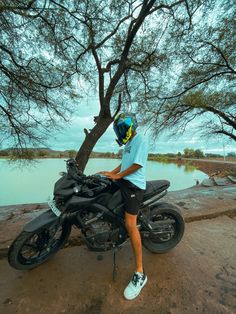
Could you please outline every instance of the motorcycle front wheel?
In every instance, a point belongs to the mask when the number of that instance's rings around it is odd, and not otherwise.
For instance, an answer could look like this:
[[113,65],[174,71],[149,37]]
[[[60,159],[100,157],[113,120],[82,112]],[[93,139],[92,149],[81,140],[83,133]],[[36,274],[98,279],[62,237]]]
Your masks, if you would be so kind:
[[50,225],[44,226],[32,232],[22,231],[19,235],[14,241],[10,247],[8,253],[8,261],[11,266],[16,269],[22,270],[26,270],[34,268],[38,266],[46,261],[60,249],[64,246],[70,234],[71,229],[71,225],[63,225],[54,222]]
[[[148,219],[152,226],[154,230],[153,234],[150,233],[148,237],[144,237],[142,240],[143,246],[153,253],[165,253],[174,248],[181,240],[184,233],[185,227],[185,223],[180,211],[178,207],[172,204],[162,203],[151,209]],[[155,235],[155,224],[157,231]],[[162,225],[164,227],[159,227]]]

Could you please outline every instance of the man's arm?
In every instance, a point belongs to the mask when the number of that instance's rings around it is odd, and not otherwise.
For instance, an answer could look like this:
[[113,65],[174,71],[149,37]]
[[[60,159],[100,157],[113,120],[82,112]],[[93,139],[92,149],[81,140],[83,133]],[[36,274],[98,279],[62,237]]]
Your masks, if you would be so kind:
[[[123,177],[135,172],[136,171],[143,166],[140,165],[138,164],[134,164],[130,166],[130,167],[119,173],[112,173],[112,172],[105,174],[109,179],[119,180],[119,179],[123,178]],[[115,169],[114,169],[115,171],[118,167]]]
[[106,176],[119,173],[119,172],[121,168],[121,163],[120,165],[111,171],[101,171],[97,173],[102,174]]
[[120,172],[121,166],[121,164],[113,170],[111,172],[112,174],[116,174]]

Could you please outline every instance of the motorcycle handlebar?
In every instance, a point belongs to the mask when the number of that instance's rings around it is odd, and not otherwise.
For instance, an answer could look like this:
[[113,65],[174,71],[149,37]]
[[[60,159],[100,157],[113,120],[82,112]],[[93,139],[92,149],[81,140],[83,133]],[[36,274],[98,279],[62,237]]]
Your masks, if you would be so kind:
[[[108,184],[112,182],[106,177],[102,178],[100,174],[96,174],[88,176],[85,175],[81,172],[83,171],[78,171],[76,161],[73,159],[68,159],[70,160],[66,160],[67,166],[67,170],[68,174],[72,169],[73,177],[82,183],[91,183],[93,182],[100,183],[98,182],[103,183],[107,185]],[[74,170],[77,169],[76,173],[74,173]]]
[[110,181],[107,177],[104,177],[104,178],[99,175],[95,175],[97,174],[89,176],[90,179],[96,182],[99,182],[107,184],[111,182]]

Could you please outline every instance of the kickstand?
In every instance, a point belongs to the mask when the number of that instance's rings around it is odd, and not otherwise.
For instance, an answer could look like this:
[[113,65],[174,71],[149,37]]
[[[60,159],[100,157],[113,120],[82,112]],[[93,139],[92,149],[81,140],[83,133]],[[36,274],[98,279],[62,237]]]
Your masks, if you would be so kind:
[[113,274],[112,279],[113,277],[113,282],[115,282],[117,277],[117,270],[118,268],[116,262],[116,253],[118,252],[118,248],[116,247],[114,247],[113,250]]

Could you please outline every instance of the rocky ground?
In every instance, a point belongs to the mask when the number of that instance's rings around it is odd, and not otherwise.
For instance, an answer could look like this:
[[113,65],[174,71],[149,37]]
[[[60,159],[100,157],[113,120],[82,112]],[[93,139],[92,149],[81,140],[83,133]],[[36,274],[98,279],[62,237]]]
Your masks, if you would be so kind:
[[144,249],[144,259],[145,269],[148,276],[148,283],[138,298],[133,301],[124,301],[122,293],[134,269],[131,247],[129,241],[118,253],[118,275],[115,283],[112,279],[112,265],[113,257],[111,252],[101,253],[90,252],[81,241],[79,234],[74,230],[67,246],[46,263],[32,271],[17,271],[9,266],[6,258],[9,245],[20,231],[25,223],[47,208],[46,204],[38,204],[2,207],[0,213],[0,313],[41,313],[45,314],[60,313],[80,313],[84,314],[97,313],[138,313],[182,314],[197,313],[232,314],[236,313],[236,183],[223,186],[204,187],[199,185],[189,189],[169,193],[162,200],[172,202],[181,207],[186,223],[186,231],[180,244],[170,252],[162,255],[154,255]]

